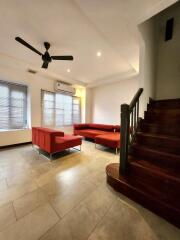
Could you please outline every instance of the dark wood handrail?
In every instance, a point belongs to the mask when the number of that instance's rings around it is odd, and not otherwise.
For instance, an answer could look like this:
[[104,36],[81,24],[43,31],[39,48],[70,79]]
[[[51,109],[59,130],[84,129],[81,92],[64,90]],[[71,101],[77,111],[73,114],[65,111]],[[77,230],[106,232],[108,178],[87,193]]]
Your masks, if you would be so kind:
[[139,88],[137,92],[133,98],[130,104],[131,105],[126,104],[122,104],[121,107],[121,130],[120,149],[120,168],[119,170],[121,174],[126,174],[128,165],[128,158],[129,148],[131,144],[132,144],[135,137],[136,132],[139,124],[139,99],[143,91],[143,88]]
[[132,110],[136,104],[139,99],[139,98],[141,95],[143,91],[143,88],[139,88],[137,92],[133,98],[129,106],[129,110],[132,111]]

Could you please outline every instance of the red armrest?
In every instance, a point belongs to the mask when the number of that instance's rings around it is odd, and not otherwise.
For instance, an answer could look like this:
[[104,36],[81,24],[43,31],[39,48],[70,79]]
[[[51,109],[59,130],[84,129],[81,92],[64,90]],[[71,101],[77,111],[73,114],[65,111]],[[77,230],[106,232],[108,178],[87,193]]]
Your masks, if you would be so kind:
[[46,128],[38,128],[38,146],[43,150],[48,151],[46,152],[50,153],[54,152],[55,144],[55,139],[57,136],[62,137],[64,136],[64,132],[54,130]]

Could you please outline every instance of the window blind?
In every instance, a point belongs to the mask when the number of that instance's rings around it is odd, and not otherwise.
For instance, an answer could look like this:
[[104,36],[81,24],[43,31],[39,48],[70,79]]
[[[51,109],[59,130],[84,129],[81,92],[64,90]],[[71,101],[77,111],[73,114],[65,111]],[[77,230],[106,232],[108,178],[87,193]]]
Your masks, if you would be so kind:
[[1,81],[0,82],[0,130],[18,129],[22,129],[27,127],[27,86]]
[[75,123],[80,123],[81,119],[81,109],[80,98],[69,95],[67,95],[63,93],[55,93],[42,90],[42,125],[52,127],[70,126]]
[[73,116],[72,114],[73,118],[73,123],[80,123],[81,121],[81,102],[79,97],[73,97]]
[[45,91],[43,91],[42,94],[42,113],[43,117],[42,120],[42,124],[45,126],[54,126],[55,107],[55,97],[53,93]]

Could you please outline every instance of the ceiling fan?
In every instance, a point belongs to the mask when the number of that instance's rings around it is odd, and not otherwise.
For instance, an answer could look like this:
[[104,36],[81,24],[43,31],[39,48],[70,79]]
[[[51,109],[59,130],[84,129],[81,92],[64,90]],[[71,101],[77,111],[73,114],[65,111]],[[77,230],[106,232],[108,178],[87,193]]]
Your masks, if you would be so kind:
[[44,42],[44,46],[46,50],[44,54],[43,54],[36,49],[21,38],[20,37],[16,37],[15,40],[22,44],[26,47],[33,51],[39,55],[42,56],[43,64],[42,63],[42,68],[48,69],[46,68],[48,68],[48,64],[53,60],[71,60],[71,61],[73,60],[73,56],[69,55],[63,56],[50,56],[50,55],[48,51],[48,50],[50,47],[50,43],[46,42]]

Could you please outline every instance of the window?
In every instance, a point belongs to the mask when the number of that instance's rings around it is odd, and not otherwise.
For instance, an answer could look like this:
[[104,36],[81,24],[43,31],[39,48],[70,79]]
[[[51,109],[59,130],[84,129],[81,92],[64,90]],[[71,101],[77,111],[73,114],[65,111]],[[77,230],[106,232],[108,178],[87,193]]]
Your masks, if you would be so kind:
[[0,82],[0,130],[18,129],[22,129],[27,128],[27,86],[1,81]]
[[69,126],[75,123],[80,123],[81,119],[81,109],[80,98],[69,95],[67,95],[63,93],[55,93],[42,90],[42,125],[45,126],[59,127],[64,126]]

